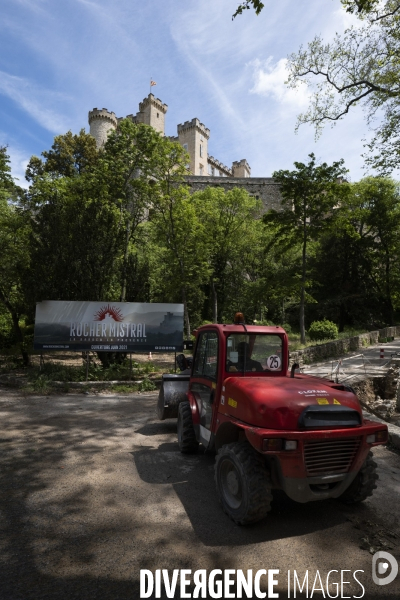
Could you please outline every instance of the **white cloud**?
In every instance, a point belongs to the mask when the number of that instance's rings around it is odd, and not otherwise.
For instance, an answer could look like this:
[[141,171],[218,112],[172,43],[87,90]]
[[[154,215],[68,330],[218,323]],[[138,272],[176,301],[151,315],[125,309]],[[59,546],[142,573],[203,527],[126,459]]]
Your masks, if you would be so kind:
[[309,94],[305,85],[300,85],[295,89],[290,88],[284,83],[288,78],[289,73],[287,69],[287,58],[282,58],[273,64],[273,57],[270,57],[263,62],[257,59],[248,64],[253,68],[254,85],[250,92],[258,95],[270,97],[276,101],[285,105],[285,109],[292,108],[295,110],[300,110],[306,107],[309,101]]
[[64,105],[66,97],[61,94],[40,88],[24,78],[12,75],[0,70],[0,93],[10,98],[15,102],[43,127],[48,130],[55,133],[69,129],[71,126],[62,114],[49,107],[48,103]]

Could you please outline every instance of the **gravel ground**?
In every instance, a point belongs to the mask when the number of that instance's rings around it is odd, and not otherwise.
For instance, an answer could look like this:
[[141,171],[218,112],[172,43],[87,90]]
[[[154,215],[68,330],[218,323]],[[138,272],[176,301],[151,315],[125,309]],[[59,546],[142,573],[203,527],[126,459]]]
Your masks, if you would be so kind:
[[[152,393],[121,396],[102,394],[91,396],[75,394],[44,396],[30,396],[0,387],[0,600],[80,599],[121,600],[139,598],[139,569],[192,569],[254,569],[279,569],[277,592],[280,598],[294,597],[292,591],[288,597],[287,570],[296,570],[302,581],[307,569],[312,583],[318,570],[324,582],[330,569],[349,570],[343,592],[338,597],[399,600],[400,594],[399,577],[387,586],[376,586],[371,579],[371,552],[384,549],[400,560],[400,456],[382,447],[376,451],[381,483],[373,498],[359,507],[346,508],[336,501],[298,504],[275,492],[272,511],[264,521],[249,527],[237,527],[223,513],[216,499],[213,477],[214,456],[181,456],[176,443],[176,424],[172,421],[158,422],[155,415],[156,394]],[[362,569],[358,576],[365,589],[365,595],[351,574]],[[326,592],[315,591],[311,598],[328,597]],[[297,592],[297,598],[308,597]]]

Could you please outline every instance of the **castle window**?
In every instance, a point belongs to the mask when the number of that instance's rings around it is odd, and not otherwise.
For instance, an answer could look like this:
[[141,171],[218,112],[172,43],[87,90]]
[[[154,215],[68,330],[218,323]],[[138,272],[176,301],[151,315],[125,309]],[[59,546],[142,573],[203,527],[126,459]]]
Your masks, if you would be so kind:
[[183,147],[185,151],[188,151],[188,144],[183,144]]
[[211,175],[212,175],[212,168],[210,164],[208,164],[208,174]]
[[157,111],[157,118],[159,118],[159,113]]
[[203,157],[203,146],[204,145],[200,144],[200,157]]
[[204,171],[203,165],[199,165],[200,176],[203,176],[203,169]]

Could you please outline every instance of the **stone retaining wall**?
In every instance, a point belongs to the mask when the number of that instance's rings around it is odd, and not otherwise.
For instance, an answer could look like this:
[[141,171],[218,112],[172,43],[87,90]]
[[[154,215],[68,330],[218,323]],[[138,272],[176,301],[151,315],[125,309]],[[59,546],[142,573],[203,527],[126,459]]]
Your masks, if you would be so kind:
[[344,356],[347,352],[356,351],[365,348],[371,345],[377,344],[381,341],[386,341],[400,336],[400,326],[394,326],[379,330],[361,334],[353,337],[337,340],[314,346],[309,347],[298,351],[290,351],[290,365],[296,362],[300,365],[323,361],[328,358]]

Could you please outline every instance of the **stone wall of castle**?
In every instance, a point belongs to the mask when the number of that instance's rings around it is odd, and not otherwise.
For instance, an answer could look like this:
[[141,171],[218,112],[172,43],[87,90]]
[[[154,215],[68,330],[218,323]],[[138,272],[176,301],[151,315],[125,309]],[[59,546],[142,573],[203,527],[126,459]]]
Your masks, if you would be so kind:
[[279,185],[275,182],[273,178],[245,177],[215,177],[187,175],[185,179],[190,188],[191,192],[202,191],[207,187],[219,187],[227,191],[237,187],[244,189],[252,196],[261,200],[264,208],[263,213],[271,209],[282,210],[282,198],[279,189]]

